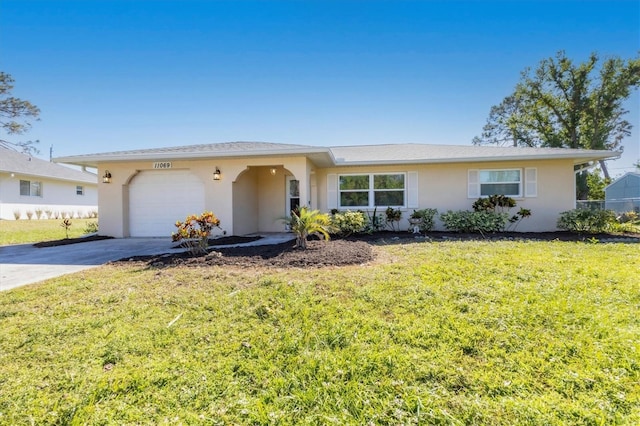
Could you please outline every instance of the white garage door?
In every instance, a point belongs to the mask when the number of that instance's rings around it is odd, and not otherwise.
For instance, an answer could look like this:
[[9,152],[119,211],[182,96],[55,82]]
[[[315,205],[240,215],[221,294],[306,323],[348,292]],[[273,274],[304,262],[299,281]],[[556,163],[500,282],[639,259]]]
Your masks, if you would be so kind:
[[174,225],[177,220],[183,221],[189,214],[201,214],[204,210],[204,186],[202,181],[189,171],[181,170],[156,170],[142,172],[135,176],[129,187],[130,233],[131,237],[169,237],[176,229]]

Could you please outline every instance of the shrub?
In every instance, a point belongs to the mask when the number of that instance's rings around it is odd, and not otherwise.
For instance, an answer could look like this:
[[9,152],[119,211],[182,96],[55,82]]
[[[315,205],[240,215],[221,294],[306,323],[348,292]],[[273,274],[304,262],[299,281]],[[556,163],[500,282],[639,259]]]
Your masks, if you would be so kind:
[[48,207],[44,210],[45,216],[46,214],[47,219],[51,219],[53,214],[53,211],[49,208]]
[[633,223],[639,221],[640,217],[635,211],[629,211],[621,214],[617,217],[617,221],[620,223],[625,223],[629,222]]
[[326,240],[330,240],[329,232],[333,231],[331,220],[328,214],[319,212],[319,210],[311,210],[306,207],[301,207],[298,212],[292,210],[292,216],[283,218],[290,230],[296,234],[296,247],[303,249],[307,249],[307,237],[311,234],[321,234]]
[[29,211],[26,211],[26,214],[29,220],[31,220],[34,214],[34,213],[35,212],[27,210]]
[[60,226],[64,228],[65,230],[66,235],[66,239],[69,239],[69,229],[71,228],[72,224],[72,223],[69,218],[65,218],[62,222]]
[[334,228],[335,232],[344,237],[354,234],[360,233],[365,230],[367,223],[367,219],[362,211],[351,211],[333,213],[331,218],[331,222]]
[[186,218],[184,222],[177,221],[175,225],[178,231],[172,234],[172,241],[176,242],[181,241],[183,246],[185,246],[193,256],[206,253],[208,248],[208,242],[211,232],[214,227],[219,227],[220,221],[212,212],[205,212],[200,215],[191,215]]
[[43,209],[39,208],[38,207],[35,211],[36,216],[38,220],[40,220],[43,214]]
[[21,218],[22,214],[20,210],[14,210],[13,213],[15,220],[19,220]]
[[432,230],[434,226],[434,218],[437,213],[437,209],[428,208],[426,209],[414,210],[410,217],[413,219],[421,219],[419,226],[421,232],[427,232]]
[[402,211],[399,209],[393,209],[392,207],[388,207],[385,211],[385,220],[387,224],[393,232],[399,230],[399,223],[401,219],[402,215]]
[[502,195],[492,195],[492,196],[480,198],[475,201],[472,206],[474,211],[459,211],[455,212],[451,211],[441,215],[440,217],[447,229],[456,232],[478,232],[482,234],[486,232],[499,232],[507,230],[507,227],[514,231],[520,221],[531,216],[531,210],[522,208],[515,214],[510,217],[509,210],[516,206],[516,202],[513,198]]
[[55,220],[58,220],[61,216],[61,215],[60,211],[54,211],[53,214]]
[[98,231],[98,222],[94,222],[96,221],[92,222],[88,222],[84,230],[84,233],[89,234],[97,233]]
[[516,207],[516,202],[513,198],[502,195],[497,195],[495,194],[488,197],[482,197],[475,201],[472,206],[474,211],[478,212],[483,211],[506,212],[511,208]]
[[365,232],[371,233],[372,232],[376,232],[380,231],[385,228],[385,219],[383,215],[377,213],[377,206],[371,214],[367,213],[367,223],[365,228]]
[[563,212],[562,211],[556,225],[560,229],[578,233],[596,233],[603,232],[607,230],[617,223],[615,213],[610,210],[596,210],[575,209]]
[[503,212],[483,211],[452,211],[450,210],[445,213],[441,214],[440,217],[446,229],[455,232],[469,232],[473,233],[478,232],[482,234],[486,232],[498,232],[504,230],[509,219],[509,215]]

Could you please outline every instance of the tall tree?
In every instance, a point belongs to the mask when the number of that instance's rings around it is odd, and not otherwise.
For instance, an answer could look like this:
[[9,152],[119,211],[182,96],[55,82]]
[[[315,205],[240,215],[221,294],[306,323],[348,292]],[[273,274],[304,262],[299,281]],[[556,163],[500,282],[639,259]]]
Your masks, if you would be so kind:
[[[21,135],[27,132],[31,127],[30,119],[38,120],[40,112],[39,108],[28,101],[17,98],[12,95],[14,79],[8,73],[0,72],[0,126],[6,135]],[[0,146],[20,150],[26,153],[37,153],[38,151],[34,145],[38,141],[29,141],[13,142],[0,138]]]
[[[481,135],[473,139],[473,144],[493,144],[502,145],[556,147],[583,149],[621,149],[621,141],[631,133],[632,126],[624,117],[627,112],[622,104],[640,85],[640,57],[625,61],[616,57],[605,59],[600,65],[598,55],[594,53],[584,63],[576,64],[566,56],[564,51],[559,51],[555,58],[543,59],[535,70],[525,69],[513,93],[505,98],[499,105],[492,107],[486,124]],[[603,173],[609,178],[606,167],[602,162]]]

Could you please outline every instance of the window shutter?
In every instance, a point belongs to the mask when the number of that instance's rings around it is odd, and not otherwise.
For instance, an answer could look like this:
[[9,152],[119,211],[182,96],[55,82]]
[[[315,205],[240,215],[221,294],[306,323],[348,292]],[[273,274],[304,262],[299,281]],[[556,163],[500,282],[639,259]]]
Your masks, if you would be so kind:
[[478,198],[480,195],[479,174],[479,170],[468,170],[468,198]]
[[327,174],[327,209],[329,210],[338,208],[338,190],[337,174]]
[[419,208],[418,178],[418,171],[407,172],[407,208]]
[[525,180],[524,197],[537,197],[537,168],[525,168]]

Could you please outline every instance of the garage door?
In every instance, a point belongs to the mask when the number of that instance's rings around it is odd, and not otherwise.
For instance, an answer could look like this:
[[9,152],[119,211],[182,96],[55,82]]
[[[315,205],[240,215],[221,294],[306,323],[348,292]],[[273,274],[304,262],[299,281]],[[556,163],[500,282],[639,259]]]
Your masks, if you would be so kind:
[[129,186],[130,236],[135,237],[166,237],[176,230],[174,225],[177,220],[182,221],[189,214],[201,214],[204,210],[204,186],[202,181],[190,171],[182,170],[156,170],[142,172],[135,176]]

